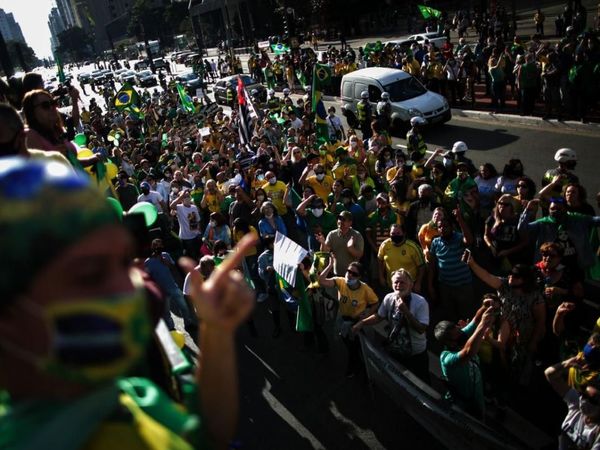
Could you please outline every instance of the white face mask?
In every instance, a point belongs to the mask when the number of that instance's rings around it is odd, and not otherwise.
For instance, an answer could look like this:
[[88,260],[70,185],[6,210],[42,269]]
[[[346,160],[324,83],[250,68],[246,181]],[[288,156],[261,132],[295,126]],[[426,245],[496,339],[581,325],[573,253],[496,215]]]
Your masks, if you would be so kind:
[[322,181],[324,179],[325,175],[326,174],[321,173],[319,174],[317,174],[316,177],[318,181]]
[[269,184],[272,185],[276,184],[277,180],[277,178],[275,177],[273,177],[269,179]]
[[324,209],[322,208],[316,208],[312,210],[313,215],[318,218],[321,217],[324,211]]
[[352,141],[351,143],[350,141],[350,145],[352,148],[356,148],[358,146],[358,142],[354,141]]
[[349,288],[355,288],[359,283],[360,282],[359,279],[355,278],[350,278],[346,277],[346,282]]
[[209,222],[211,227],[214,228],[218,225],[217,224],[216,221],[212,220]]

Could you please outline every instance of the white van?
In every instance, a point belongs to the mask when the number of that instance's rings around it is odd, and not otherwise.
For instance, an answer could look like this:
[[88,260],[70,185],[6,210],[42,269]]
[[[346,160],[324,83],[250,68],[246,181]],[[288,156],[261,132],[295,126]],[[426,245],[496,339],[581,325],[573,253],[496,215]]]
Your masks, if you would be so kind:
[[428,124],[443,123],[451,120],[451,110],[445,97],[427,90],[420,81],[411,75],[401,70],[381,67],[371,67],[352,72],[342,77],[341,88],[342,112],[351,127],[358,127],[356,104],[361,100],[361,92],[365,91],[369,92],[369,100],[373,107],[373,112],[376,112],[376,104],[381,100],[381,94],[384,90],[389,93],[392,106],[392,132],[403,132],[410,127],[409,122],[412,117],[417,116],[423,117]]

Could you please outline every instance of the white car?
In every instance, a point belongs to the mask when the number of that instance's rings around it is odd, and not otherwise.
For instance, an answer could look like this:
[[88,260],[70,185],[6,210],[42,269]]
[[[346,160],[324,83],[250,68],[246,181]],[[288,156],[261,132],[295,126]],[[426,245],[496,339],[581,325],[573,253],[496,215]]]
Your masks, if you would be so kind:
[[396,69],[380,67],[372,67],[351,72],[343,77],[341,83],[341,92],[342,112],[351,127],[356,128],[358,124],[356,106],[361,99],[361,92],[366,91],[369,95],[369,100],[374,112],[384,90],[389,93],[392,106],[392,133],[403,132],[409,128],[410,118],[417,116],[424,118],[428,124],[444,123],[451,119],[451,110],[445,97],[426,89],[420,81],[406,72]]
[[423,45],[426,40],[434,44],[439,49],[446,41],[447,37],[436,32],[428,32],[426,33],[422,33],[413,35],[406,38],[409,40],[415,40],[419,43]]

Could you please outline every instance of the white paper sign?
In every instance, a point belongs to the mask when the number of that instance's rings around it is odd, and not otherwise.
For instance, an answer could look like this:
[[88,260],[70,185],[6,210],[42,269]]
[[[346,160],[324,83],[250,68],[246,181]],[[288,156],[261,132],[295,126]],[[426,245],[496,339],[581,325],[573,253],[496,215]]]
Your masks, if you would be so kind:
[[296,274],[298,264],[305,258],[308,253],[309,252],[290,239],[277,231],[275,238],[274,245],[274,253],[273,266],[276,272],[288,283],[292,286],[295,286]]

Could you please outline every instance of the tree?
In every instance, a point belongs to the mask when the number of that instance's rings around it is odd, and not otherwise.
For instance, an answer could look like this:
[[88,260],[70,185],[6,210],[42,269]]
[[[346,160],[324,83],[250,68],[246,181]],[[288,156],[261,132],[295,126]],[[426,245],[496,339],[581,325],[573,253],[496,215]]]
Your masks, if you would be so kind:
[[59,45],[58,52],[64,55],[71,55],[72,59],[76,61],[85,59],[90,56],[90,48],[93,42],[92,37],[79,27],[73,27],[58,34]]
[[[18,43],[14,41],[8,41],[6,44],[9,55],[12,61],[15,66],[22,66],[20,58],[18,54],[17,46],[19,45],[24,64],[30,69],[39,65],[39,61],[35,54],[34,50],[27,45],[22,43]],[[24,70],[26,68],[20,67]]]

